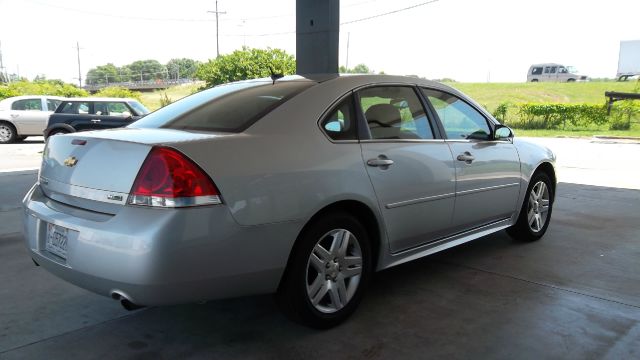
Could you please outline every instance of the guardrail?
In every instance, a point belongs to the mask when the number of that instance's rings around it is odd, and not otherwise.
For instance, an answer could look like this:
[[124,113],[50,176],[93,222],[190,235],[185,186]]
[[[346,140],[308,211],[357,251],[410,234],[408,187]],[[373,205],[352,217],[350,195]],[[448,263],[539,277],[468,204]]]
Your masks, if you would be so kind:
[[191,79],[163,80],[158,79],[160,80],[128,81],[130,82],[113,82],[109,83],[93,84],[85,85],[83,88],[88,91],[93,92],[98,91],[106,87],[112,87],[116,86],[126,88],[132,90],[145,90],[164,89],[172,86],[196,82],[195,80]]
[[626,93],[610,91],[606,91],[604,96],[609,98],[607,106],[607,115],[610,115],[611,109],[613,105],[614,102],[624,100],[640,100],[640,93]]

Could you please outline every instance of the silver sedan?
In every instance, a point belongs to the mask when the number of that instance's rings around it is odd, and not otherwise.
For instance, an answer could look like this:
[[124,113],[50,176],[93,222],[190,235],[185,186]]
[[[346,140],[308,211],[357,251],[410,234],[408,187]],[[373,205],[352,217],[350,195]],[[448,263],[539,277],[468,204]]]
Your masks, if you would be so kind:
[[352,76],[291,77],[253,80],[218,86],[173,103],[122,129],[77,133],[49,138],[45,149],[39,179],[24,199],[25,240],[35,262],[59,277],[84,288],[120,301],[130,310],[145,305],[163,305],[262,293],[276,293],[283,310],[293,319],[315,328],[331,327],[346,319],[358,305],[372,273],[506,229],[514,237],[528,242],[541,238],[549,225],[556,184],[554,155],[551,150],[514,138],[512,132],[465,95],[443,84],[412,78],[368,75]]

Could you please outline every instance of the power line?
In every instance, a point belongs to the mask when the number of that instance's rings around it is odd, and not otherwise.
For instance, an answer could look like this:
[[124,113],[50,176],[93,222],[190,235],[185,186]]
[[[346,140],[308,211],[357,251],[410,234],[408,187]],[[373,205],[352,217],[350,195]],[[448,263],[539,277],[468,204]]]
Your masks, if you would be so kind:
[[426,5],[436,2],[440,0],[431,0],[429,1],[417,4],[407,7],[375,15],[358,19],[341,23],[339,24],[341,25],[345,25],[359,22],[369,20],[380,17],[393,14]]
[[[434,3],[440,0],[431,0],[421,3],[417,4],[403,8],[390,11],[383,13],[362,18],[348,21],[340,23],[340,27],[341,26],[369,20],[393,14],[423,6]],[[222,36],[243,36],[258,37],[271,36],[282,35],[295,34],[297,31],[287,31],[285,32],[270,33],[254,34],[227,34]]]

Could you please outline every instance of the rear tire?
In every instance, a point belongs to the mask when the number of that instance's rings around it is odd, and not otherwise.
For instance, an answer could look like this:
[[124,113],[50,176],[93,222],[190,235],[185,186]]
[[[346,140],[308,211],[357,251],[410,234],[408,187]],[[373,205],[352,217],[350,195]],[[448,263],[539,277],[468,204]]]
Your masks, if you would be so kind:
[[531,82],[537,82],[540,80],[536,79],[532,79]]
[[17,137],[17,133],[15,128],[11,123],[5,122],[0,122],[0,144],[6,144],[11,143],[15,141]]
[[292,320],[307,326],[320,329],[331,328],[345,321],[355,310],[361,299],[372,272],[372,261],[370,243],[365,229],[359,221],[348,213],[338,212],[323,216],[309,225],[299,237],[291,253],[289,263],[277,294],[277,301],[282,311]]
[[553,208],[554,196],[554,190],[553,185],[548,175],[542,171],[534,174],[530,181],[520,213],[517,222],[511,227],[507,229],[508,234],[514,239],[528,241],[535,241],[540,239],[545,233],[549,225]]

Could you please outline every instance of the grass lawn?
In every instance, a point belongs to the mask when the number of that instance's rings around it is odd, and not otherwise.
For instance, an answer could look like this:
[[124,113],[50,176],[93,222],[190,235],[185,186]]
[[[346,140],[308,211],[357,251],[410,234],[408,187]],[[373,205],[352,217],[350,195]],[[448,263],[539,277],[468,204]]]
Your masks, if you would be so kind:
[[160,108],[160,100],[162,93],[166,93],[169,98],[173,101],[176,101],[182,98],[191,94],[199,89],[203,84],[199,83],[194,84],[185,84],[172,87],[165,90],[159,90],[151,92],[141,92],[141,101],[149,110],[153,111]]
[[540,82],[534,83],[446,83],[468,95],[481,105],[492,111],[501,103],[510,102],[514,104],[523,103],[580,103],[603,104],[609,99],[604,96],[605,91],[633,92],[634,88],[640,86],[640,82],[634,81],[624,82],[586,82],[564,83]]

